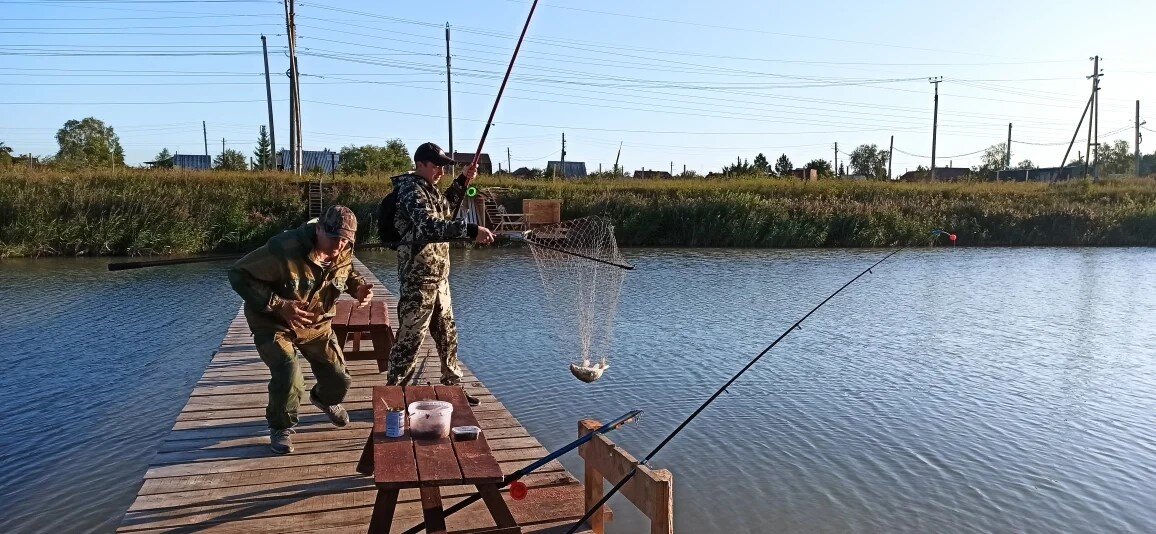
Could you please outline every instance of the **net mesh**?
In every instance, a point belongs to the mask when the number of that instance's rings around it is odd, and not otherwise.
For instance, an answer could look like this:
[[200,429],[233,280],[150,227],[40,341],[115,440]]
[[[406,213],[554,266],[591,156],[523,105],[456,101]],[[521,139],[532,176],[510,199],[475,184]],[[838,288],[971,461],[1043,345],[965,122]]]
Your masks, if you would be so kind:
[[609,364],[615,317],[628,266],[619,251],[614,235],[614,227],[608,218],[592,216],[562,222],[538,228],[527,234],[525,241],[529,243],[544,290],[562,320],[562,338],[576,356],[575,364],[594,369],[598,377]]

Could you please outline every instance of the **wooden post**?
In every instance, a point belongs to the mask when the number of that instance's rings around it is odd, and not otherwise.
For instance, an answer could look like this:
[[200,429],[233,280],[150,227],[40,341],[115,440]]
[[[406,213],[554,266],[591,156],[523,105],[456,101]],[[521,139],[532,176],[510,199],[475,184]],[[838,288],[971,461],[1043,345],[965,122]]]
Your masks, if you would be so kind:
[[672,473],[666,469],[653,472],[655,478],[663,482],[653,486],[652,501],[653,508],[646,514],[651,520],[651,534],[674,534],[673,489]]
[[[587,510],[603,497],[603,479],[616,484],[634,468],[639,472],[622,488],[621,493],[651,520],[651,534],[673,534],[673,477],[669,470],[654,470],[639,464],[638,460],[604,436],[597,436],[579,448],[579,455],[584,459],[585,473],[585,506]],[[601,533],[608,513],[604,512],[592,515],[589,523],[594,532]],[[596,421],[584,420],[579,422],[579,436],[584,435],[597,429],[601,425]]]
[[[587,461],[584,466],[584,509],[588,510],[604,496],[604,489],[603,476]],[[588,523],[591,527],[591,531],[596,534],[604,534],[605,530],[604,509],[591,516]]]

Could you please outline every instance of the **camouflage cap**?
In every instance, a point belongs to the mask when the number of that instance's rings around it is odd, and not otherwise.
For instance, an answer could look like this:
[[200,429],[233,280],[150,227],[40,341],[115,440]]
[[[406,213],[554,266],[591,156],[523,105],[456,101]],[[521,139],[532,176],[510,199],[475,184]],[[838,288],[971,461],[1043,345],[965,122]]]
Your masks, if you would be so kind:
[[354,213],[347,207],[340,205],[334,205],[329,207],[321,218],[319,224],[322,230],[327,234],[333,237],[345,238],[351,242],[355,242],[357,227],[357,219]]

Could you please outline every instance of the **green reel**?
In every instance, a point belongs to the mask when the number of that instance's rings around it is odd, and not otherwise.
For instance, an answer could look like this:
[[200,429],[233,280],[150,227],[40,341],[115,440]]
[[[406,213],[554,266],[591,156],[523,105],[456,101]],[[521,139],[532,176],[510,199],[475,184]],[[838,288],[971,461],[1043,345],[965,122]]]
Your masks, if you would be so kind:
[[471,198],[476,197],[477,193],[477,188],[473,186],[470,186],[466,191],[466,195]]

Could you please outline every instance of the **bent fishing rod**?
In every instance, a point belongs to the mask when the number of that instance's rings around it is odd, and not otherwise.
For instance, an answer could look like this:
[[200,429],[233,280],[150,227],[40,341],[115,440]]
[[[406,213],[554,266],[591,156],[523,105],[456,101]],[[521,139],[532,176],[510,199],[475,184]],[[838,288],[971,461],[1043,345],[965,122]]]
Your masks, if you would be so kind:
[[[488,118],[486,122],[476,150],[470,165],[477,165],[480,160],[480,156],[500,102],[513,68],[539,0],[533,0],[531,7],[509,62]],[[459,197],[454,208],[454,213],[459,212],[471,180],[467,177],[464,181],[463,195]]]
[[715,392],[634,467],[608,492],[595,504],[568,530],[566,534],[573,534],[638,472],[638,466],[646,466],[651,459],[694,419],[740,377],[753,366],[766,354],[793,331],[801,328],[801,324],[824,305],[864,275],[871,273],[873,269],[907,247],[901,247],[888,254],[854,277],[813,308],[785,331]]

